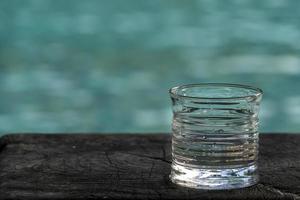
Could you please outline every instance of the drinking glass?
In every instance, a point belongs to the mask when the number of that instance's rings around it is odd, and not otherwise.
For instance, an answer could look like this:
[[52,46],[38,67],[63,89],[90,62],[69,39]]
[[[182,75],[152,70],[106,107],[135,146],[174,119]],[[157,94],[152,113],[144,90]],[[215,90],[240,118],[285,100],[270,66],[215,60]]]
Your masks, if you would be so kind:
[[183,186],[200,189],[227,189],[240,188],[250,186],[258,182],[257,162],[258,154],[258,142],[259,138],[258,125],[259,122],[258,117],[259,108],[263,92],[261,89],[249,86],[236,84],[210,83],[206,84],[193,84],[174,87],[169,90],[172,101],[173,116],[172,129],[172,161],[170,179],[175,183]]

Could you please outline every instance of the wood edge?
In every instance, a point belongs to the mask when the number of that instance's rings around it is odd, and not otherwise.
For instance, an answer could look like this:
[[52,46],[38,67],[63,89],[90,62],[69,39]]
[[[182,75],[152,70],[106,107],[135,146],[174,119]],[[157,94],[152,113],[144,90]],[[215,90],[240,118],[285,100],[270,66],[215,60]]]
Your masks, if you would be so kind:
[[[0,153],[6,145],[10,143],[13,143],[17,141],[21,141],[26,137],[39,137],[43,138],[48,137],[52,138],[55,137],[61,137],[76,136],[83,137],[83,138],[91,136],[108,137],[134,137],[138,138],[143,137],[171,137],[171,133],[164,132],[148,133],[120,133],[122,132],[116,133],[108,133],[92,132],[88,132],[66,133],[29,133],[24,132],[22,133],[10,133],[0,136]],[[266,138],[275,137],[300,137],[300,133],[286,133],[280,132],[276,133],[266,132],[262,132],[264,133],[260,133],[260,137]]]
[[129,137],[139,138],[152,137],[169,137],[172,135],[168,133],[95,133],[97,132],[91,133],[29,133],[23,132],[25,133],[11,133],[0,136],[0,153],[4,147],[8,144],[14,143],[18,143],[27,138],[32,138],[30,139],[38,138],[42,139],[47,137],[47,138],[68,137],[76,136],[84,138],[91,136],[94,137],[113,137],[111,138],[120,137],[124,138]]
[[30,132],[23,132],[21,133],[10,133],[0,136],[0,141],[2,138],[11,137],[30,136],[69,136],[73,135],[84,136],[127,136],[152,136],[167,135],[171,135],[171,133],[165,132],[153,132],[155,133],[147,132],[143,133],[133,132],[134,133],[128,132],[123,132],[125,133],[120,132],[112,133],[114,132],[108,133],[110,132],[74,132],[70,133],[56,132],[51,133],[51,132],[46,133],[38,132],[34,133]]

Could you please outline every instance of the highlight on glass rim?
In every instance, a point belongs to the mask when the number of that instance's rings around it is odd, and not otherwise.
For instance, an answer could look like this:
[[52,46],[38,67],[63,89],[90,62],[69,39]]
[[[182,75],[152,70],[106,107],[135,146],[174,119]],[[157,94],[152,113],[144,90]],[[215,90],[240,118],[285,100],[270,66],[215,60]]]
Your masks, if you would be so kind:
[[300,88],[300,51],[299,0],[269,0],[219,1],[214,0],[166,1],[153,0],[149,1],[129,0],[125,1],[35,0],[20,1],[16,0],[0,0],[0,149],[0,199],[226,199],[298,199],[300,195]]

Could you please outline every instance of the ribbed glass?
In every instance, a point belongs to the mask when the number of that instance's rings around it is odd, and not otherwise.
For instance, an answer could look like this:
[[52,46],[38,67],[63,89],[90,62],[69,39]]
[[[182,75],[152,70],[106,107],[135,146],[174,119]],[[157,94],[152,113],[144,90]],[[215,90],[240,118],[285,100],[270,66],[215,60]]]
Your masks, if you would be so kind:
[[258,115],[259,107],[262,96],[262,90],[249,86],[233,84],[224,84],[213,83],[209,84],[196,84],[179,86],[170,89],[170,93],[172,101],[173,115],[172,129],[173,133],[172,138],[172,164],[170,177],[173,182],[183,186],[202,189],[228,189],[246,187],[254,184],[258,182],[257,164],[258,150],[258,123],[259,125]]

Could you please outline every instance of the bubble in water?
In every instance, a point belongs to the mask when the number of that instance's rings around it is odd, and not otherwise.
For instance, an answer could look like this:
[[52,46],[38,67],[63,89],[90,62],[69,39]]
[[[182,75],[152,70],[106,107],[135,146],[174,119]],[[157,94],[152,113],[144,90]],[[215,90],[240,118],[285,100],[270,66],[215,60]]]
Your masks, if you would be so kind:
[[218,130],[214,132],[220,134],[224,133],[224,130],[222,129],[218,129],[220,130]]

